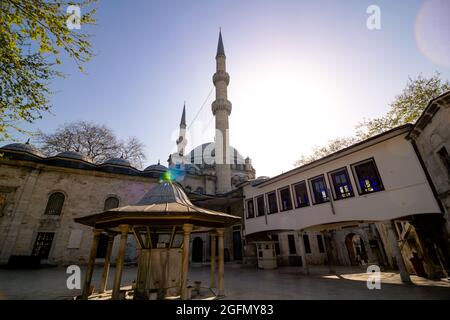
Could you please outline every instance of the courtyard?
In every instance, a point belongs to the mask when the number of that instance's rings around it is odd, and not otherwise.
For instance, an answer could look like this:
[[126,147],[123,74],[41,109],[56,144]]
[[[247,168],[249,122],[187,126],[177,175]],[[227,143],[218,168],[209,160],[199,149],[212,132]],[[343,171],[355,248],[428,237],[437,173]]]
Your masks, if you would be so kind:
[[[225,277],[226,299],[300,299],[304,300],[313,299],[325,300],[330,299],[434,299],[450,299],[450,284],[448,280],[433,281],[415,276],[411,276],[412,284],[403,284],[398,273],[386,271],[381,273],[381,290],[369,290],[366,285],[367,275],[364,269],[355,267],[336,267],[336,275],[329,275],[327,267],[323,266],[310,267],[310,275],[305,275],[301,268],[285,267],[273,270],[259,270],[251,268],[245,268],[240,265],[226,264],[225,269]],[[33,270],[12,270],[0,269],[0,299],[40,299],[53,300],[70,299],[75,296],[81,294],[81,290],[70,290],[65,286],[68,275],[65,268],[56,267]],[[201,289],[203,293],[209,291],[209,265],[190,266],[189,277],[189,282],[201,281]],[[122,284],[131,284],[136,277],[137,267],[133,266],[125,266]],[[96,286],[100,279],[101,267],[95,267],[92,284]],[[112,287],[114,268],[110,269],[108,290]]]

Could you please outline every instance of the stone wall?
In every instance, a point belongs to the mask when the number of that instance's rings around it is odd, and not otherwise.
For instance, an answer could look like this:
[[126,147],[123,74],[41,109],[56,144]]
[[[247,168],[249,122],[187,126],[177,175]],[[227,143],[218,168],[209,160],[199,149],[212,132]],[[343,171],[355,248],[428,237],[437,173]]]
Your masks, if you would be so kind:
[[[31,162],[13,161],[2,160],[0,164],[0,192],[7,190],[14,190],[8,194],[7,202],[2,211],[4,215],[0,217],[0,263],[7,263],[11,255],[31,255],[38,232],[53,232],[54,236],[48,260],[48,264],[58,264],[85,263],[89,254],[92,237],[92,229],[74,222],[74,218],[103,211],[105,200],[112,195],[119,199],[119,206],[135,203],[156,183],[156,179],[108,173],[35,164]],[[44,214],[49,196],[55,192],[62,192],[65,196],[61,215],[55,216]],[[70,239],[72,243],[68,248]]]

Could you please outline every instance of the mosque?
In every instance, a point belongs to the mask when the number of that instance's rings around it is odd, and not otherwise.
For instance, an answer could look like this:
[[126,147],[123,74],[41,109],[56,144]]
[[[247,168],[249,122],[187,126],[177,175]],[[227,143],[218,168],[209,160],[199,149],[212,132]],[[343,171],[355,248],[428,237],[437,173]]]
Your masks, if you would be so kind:
[[[450,225],[450,91],[431,101],[416,123],[398,127],[307,164],[271,178],[257,177],[250,158],[246,158],[229,143],[229,119],[232,109],[227,93],[230,77],[226,70],[226,57],[221,33],[219,33],[216,60],[216,73],[212,76],[217,97],[211,106],[215,121],[215,141],[204,143],[186,153],[187,137],[186,110],[183,106],[176,151],[168,156],[168,168],[159,163],[138,171],[126,159],[114,158],[97,165],[82,154],[68,151],[47,157],[29,143],[13,143],[0,148],[4,157],[0,158],[0,263],[15,266],[86,264],[93,236],[89,227],[76,223],[74,219],[137,202],[150,189],[157,185],[162,174],[168,172],[183,188],[192,203],[200,207],[240,216],[242,220],[225,229],[224,240],[225,261],[262,267],[297,266],[307,269],[309,265],[328,264],[331,270],[334,265],[376,264],[385,268],[398,269],[404,281],[413,273],[434,278],[448,276],[450,269],[449,239]],[[189,262],[202,264],[210,260],[210,234],[198,233],[191,237]],[[129,235],[125,260],[131,263],[136,261],[137,253],[135,239]],[[105,258],[108,235],[101,235],[96,256],[99,263]],[[118,243],[114,241],[112,259],[117,255]]]
[[[227,87],[231,78],[226,71],[226,59],[222,36],[220,32],[216,58],[216,72],[213,77],[217,97],[212,104],[212,111],[216,121],[216,142],[204,143],[185,154],[186,138],[186,109],[183,107],[176,153],[169,155],[168,167],[158,163],[141,170],[132,167],[129,161],[121,158],[110,159],[101,164],[94,164],[87,156],[69,150],[47,158],[35,147],[29,143],[15,143],[4,146],[0,149],[5,155],[0,161],[0,264],[17,263],[25,259],[27,264],[32,257],[44,264],[84,264],[87,260],[92,236],[90,231],[72,220],[77,217],[133,203],[143,196],[146,191],[158,183],[161,175],[168,170],[183,187],[193,203],[203,207],[240,215],[243,211],[241,183],[255,178],[255,172],[249,157],[245,159],[236,149],[229,145],[228,125],[232,107],[227,97]],[[225,231],[225,261],[243,261],[242,227],[240,222]],[[210,252],[208,234],[200,234],[192,239],[192,262],[202,263],[208,260]],[[132,263],[136,258],[136,244],[134,238],[129,236],[126,260]],[[104,259],[107,243],[107,235],[101,235],[97,259]],[[113,258],[116,253],[118,244],[114,243]]]

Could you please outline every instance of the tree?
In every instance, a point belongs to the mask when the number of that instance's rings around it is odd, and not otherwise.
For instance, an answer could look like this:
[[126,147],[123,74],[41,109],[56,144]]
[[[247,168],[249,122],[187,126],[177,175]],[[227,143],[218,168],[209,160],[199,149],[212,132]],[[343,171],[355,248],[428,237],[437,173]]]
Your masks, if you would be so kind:
[[427,78],[420,75],[415,78],[409,78],[407,83],[401,94],[395,97],[386,115],[379,118],[365,120],[357,125],[356,130],[356,137],[352,137],[338,138],[330,140],[327,145],[320,147],[314,147],[311,154],[307,156],[302,155],[293,165],[298,166],[303,165],[345,148],[359,141],[364,140],[398,126],[409,123],[414,123],[420,116],[430,101],[445,92],[450,90],[450,83],[441,79],[440,75],[437,71],[433,76]]
[[390,104],[390,108],[386,115],[378,118],[366,120],[358,124],[356,134],[361,139],[366,139],[375,135],[404,124],[413,123],[418,119],[430,101],[445,92],[450,90],[450,83],[441,79],[440,75],[437,71],[433,76],[427,78],[420,75],[416,78],[409,78],[407,83],[401,94],[395,97],[394,101]]
[[24,132],[17,124],[21,121],[31,122],[42,117],[42,114],[51,108],[49,98],[52,93],[49,87],[51,80],[65,75],[57,70],[57,65],[61,64],[60,51],[65,52],[77,65],[82,72],[82,65],[92,59],[93,53],[89,39],[90,35],[76,29],[70,30],[67,25],[68,18],[73,19],[73,12],[67,13],[68,5],[78,5],[83,11],[80,22],[82,26],[95,24],[94,16],[96,9],[91,7],[93,0],[0,0],[0,7],[0,140],[11,138],[10,130]]
[[328,141],[328,143],[324,146],[315,146],[313,149],[311,154],[307,156],[302,155],[294,164],[295,166],[299,166],[307,164],[321,158],[345,148],[359,141],[354,137],[341,137],[337,138]]
[[122,157],[130,161],[132,165],[138,168],[142,168],[142,163],[145,159],[144,148],[144,144],[134,137],[130,138],[126,141],[119,140],[115,135],[112,130],[105,126],[83,121],[65,124],[57,129],[55,133],[51,134],[40,132],[36,136],[41,149],[48,156],[54,155],[60,152],[69,151],[79,152],[87,156],[96,163],[101,163],[110,158],[117,157]]

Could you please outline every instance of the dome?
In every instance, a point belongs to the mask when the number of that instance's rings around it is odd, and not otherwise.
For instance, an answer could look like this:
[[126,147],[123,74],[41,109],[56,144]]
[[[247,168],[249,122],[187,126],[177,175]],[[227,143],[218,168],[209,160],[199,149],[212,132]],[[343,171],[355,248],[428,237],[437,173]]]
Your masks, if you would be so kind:
[[[188,159],[192,163],[198,165],[204,164],[209,165],[214,165],[215,161],[215,142],[209,142],[196,147],[187,155]],[[230,146],[230,164],[245,164],[245,159],[234,147]]]
[[159,171],[163,172],[168,170],[168,168],[160,164],[159,160],[158,163],[159,164],[155,164],[151,165],[144,169],[144,171]]
[[13,151],[16,151],[28,153],[39,157],[45,157],[40,150],[35,147],[32,145],[27,141],[26,143],[14,143],[3,146],[1,149]]
[[130,167],[132,166],[129,160],[122,158],[111,158],[102,163],[102,165],[112,165],[121,166]]
[[88,157],[78,152],[72,151],[65,151],[60,153],[59,153],[54,157],[69,159],[85,161],[85,162],[92,163],[92,160]]

